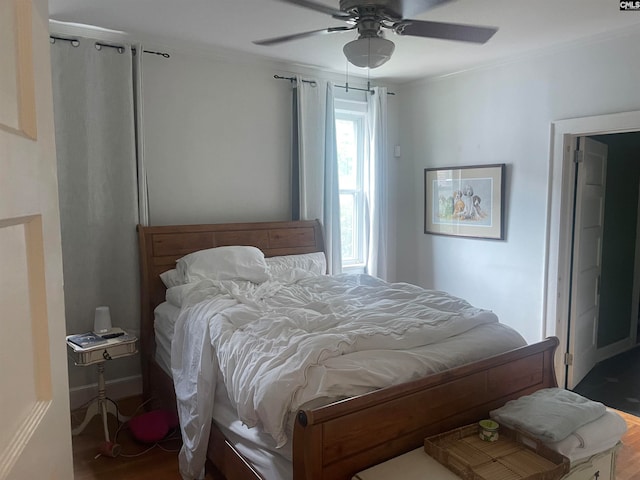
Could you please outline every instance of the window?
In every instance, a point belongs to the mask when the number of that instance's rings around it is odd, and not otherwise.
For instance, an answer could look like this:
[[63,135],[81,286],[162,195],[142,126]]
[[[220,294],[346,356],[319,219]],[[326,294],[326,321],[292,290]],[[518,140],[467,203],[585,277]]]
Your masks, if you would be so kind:
[[336,136],[338,163],[339,187],[342,266],[344,270],[363,268],[366,262],[365,255],[366,249],[365,210],[365,159],[366,155],[365,140],[365,124],[366,104],[359,102],[336,100]]

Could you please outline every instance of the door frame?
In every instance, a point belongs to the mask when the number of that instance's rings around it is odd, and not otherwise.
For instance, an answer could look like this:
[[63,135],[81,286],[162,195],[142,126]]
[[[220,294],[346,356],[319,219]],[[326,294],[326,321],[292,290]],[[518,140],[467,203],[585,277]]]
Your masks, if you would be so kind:
[[[572,239],[574,199],[574,181],[576,170],[574,158],[578,137],[640,131],[640,110],[613,114],[559,120],[551,123],[551,144],[548,187],[547,230],[544,300],[544,336],[557,336],[560,341],[560,349],[554,360],[558,386],[566,387],[565,355],[568,343]],[[606,347],[599,354],[609,355],[613,352],[624,351],[635,344],[636,318],[628,339]],[[637,275],[634,275],[634,298],[638,282]]]

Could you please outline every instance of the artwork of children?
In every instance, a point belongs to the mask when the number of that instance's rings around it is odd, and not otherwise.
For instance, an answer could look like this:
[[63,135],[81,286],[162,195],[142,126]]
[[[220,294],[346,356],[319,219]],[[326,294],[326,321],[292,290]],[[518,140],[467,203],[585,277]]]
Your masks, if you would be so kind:
[[457,224],[464,223],[479,226],[491,226],[491,205],[493,182],[493,178],[476,178],[459,180],[445,179],[433,180],[433,204],[439,207],[433,209],[433,224]]

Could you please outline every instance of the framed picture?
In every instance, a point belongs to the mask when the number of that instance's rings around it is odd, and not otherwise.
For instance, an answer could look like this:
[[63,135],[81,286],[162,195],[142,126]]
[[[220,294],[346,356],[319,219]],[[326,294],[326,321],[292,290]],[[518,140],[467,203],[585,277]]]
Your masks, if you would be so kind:
[[505,164],[441,168],[428,168],[424,170],[425,203],[424,207],[424,233],[434,234],[504,240],[504,180]]

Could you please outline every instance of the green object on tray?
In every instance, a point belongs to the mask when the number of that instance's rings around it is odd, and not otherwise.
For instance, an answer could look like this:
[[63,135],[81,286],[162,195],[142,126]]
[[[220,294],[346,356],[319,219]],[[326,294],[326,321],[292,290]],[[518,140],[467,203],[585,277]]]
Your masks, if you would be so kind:
[[492,442],[498,440],[499,436],[498,431],[499,427],[498,423],[490,419],[486,419],[479,421],[479,435],[480,439],[485,441]]

